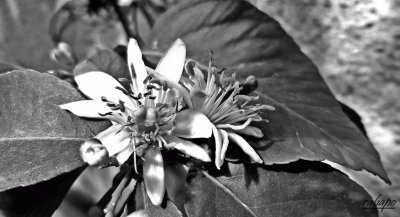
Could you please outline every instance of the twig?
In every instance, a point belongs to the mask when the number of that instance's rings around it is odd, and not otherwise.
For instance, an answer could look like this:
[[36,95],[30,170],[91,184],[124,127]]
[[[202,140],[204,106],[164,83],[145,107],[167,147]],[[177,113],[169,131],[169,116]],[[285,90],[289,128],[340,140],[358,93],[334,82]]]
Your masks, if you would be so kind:
[[114,214],[117,202],[118,202],[121,197],[122,193],[126,186],[132,178],[131,175],[131,170],[130,168],[126,174],[119,184],[112,195],[112,196],[111,200],[107,206],[105,211],[106,213],[105,217],[114,217]]

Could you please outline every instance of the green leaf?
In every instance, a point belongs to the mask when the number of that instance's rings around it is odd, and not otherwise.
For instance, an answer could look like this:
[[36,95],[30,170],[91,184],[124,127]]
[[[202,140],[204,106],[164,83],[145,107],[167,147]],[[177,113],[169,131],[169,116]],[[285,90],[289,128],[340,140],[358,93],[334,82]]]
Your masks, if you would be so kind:
[[19,187],[0,193],[0,212],[5,216],[20,217],[43,217],[52,216],[53,212],[58,208],[67,192],[75,180],[81,173],[85,167],[83,167],[49,180],[33,185],[26,187]]
[[58,105],[82,99],[81,94],[69,84],[51,75],[30,70],[9,72],[0,75],[0,124],[0,190],[2,191],[20,186],[24,186],[34,184],[73,170],[84,165],[79,153],[80,144],[87,138],[91,137],[109,126],[109,122],[101,121],[85,120],[59,108]]
[[[365,201],[372,199],[365,190],[342,173],[325,164],[318,162],[299,161],[291,164],[256,167],[240,164],[228,163],[223,172],[218,172],[211,175],[202,171],[191,173],[186,186],[188,190],[185,199],[185,208],[189,216],[217,216],[221,217],[240,216],[287,217],[295,216],[299,217],[322,216],[331,216],[374,217],[378,216],[377,210],[362,208]],[[136,209],[142,209],[146,207],[151,216],[157,217],[166,216],[180,216],[176,207],[169,200],[161,207],[153,206],[145,196],[144,192],[137,190],[135,198]]]
[[246,2],[242,1],[223,1],[210,0],[206,1],[183,2],[171,8],[156,21],[151,37],[147,42],[148,47],[164,50],[177,38],[182,38],[187,45],[188,57],[198,60],[204,64],[208,63],[210,49],[214,51],[215,64],[221,68],[226,67],[230,73],[236,71],[241,79],[254,74],[259,80],[259,87],[256,93],[260,95],[260,103],[276,106],[276,111],[267,111],[268,124],[258,124],[266,136],[261,140],[251,140],[266,164],[283,164],[301,159],[319,161],[326,159],[356,170],[364,169],[379,176],[387,182],[390,182],[381,162],[378,154],[371,144],[343,112],[339,104],[320,75],[316,67],[300,50],[291,37],[287,35],[278,22]]

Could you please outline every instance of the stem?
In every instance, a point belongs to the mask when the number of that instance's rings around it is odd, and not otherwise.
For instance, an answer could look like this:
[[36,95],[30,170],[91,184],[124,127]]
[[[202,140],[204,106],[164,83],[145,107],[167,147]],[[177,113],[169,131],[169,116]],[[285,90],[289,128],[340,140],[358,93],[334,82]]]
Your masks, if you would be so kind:
[[123,191],[131,179],[131,170],[130,168],[126,174],[119,184],[112,195],[111,201],[109,203],[106,208],[106,213],[105,217],[114,217],[114,214],[116,206],[118,202],[121,197]]

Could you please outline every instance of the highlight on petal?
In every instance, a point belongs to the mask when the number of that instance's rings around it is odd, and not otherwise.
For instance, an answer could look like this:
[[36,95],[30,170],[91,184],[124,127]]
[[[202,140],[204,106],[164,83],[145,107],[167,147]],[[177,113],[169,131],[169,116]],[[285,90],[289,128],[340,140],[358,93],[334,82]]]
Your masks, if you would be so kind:
[[127,56],[128,66],[130,73],[134,89],[136,89],[132,91],[134,91],[135,95],[143,91],[144,89],[144,81],[147,76],[147,71],[144,62],[142,58],[142,53],[136,40],[132,38],[129,41],[127,51]]
[[188,109],[186,109],[177,113],[174,121],[175,127],[172,132],[172,134],[179,137],[188,138],[207,138],[211,137],[213,125],[206,116],[202,113]]
[[222,136],[220,134],[217,128],[213,125],[213,127],[212,129],[215,140],[215,163],[217,170],[218,168],[219,170],[223,163],[223,159],[221,159],[222,140]]
[[94,137],[102,142],[101,143],[105,146],[105,147],[109,153],[110,157],[125,149],[129,144],[131,139],[129,136],[129,132],[127,130],[123,130],[120,128],[124,126],[118,124],[116,124],[103,131]]
[[186,47],[184,43],[181,39],[177,39],[164,55],[159,62],[156,68],[156,71],[165,76],[170,80],[176,82],[178,82],[180,78],[183,71],[184,66],[186,57]]
[[161,152],[157,147],[151,146],[147,151],[144,157],[145,161],[143,167],[143,175],[147,194],[151,201],[155,205],[160,205],[163,199],[165,192],[165,186],[164,179],[165,177],[163,160]]
[[219,132],[222,137],[222,145],[220,157],[222,161],[223,160],[225,159],[226,152],[229,144],[229,140],[228,135],[226,131],[221,129],[218,129]]
[[100,166],[104,165],[107,161],[109,157],[108,151],[106,149],[102,144],[95,140],[91,139],[86,141],[81,145],[80,150],[81,156],[84,162],[88,163],[91,166]]
[[170,144],[170,146],[194,158],[201,160],[205,162],[210,162],[211,160],[208,154],[203,148],[198,145],[187,140],[181,139],[175,136],[164,136],[165,140]]
[[116,89],[116,87],[120,88],[124,90],[125,89],[118,81],[108,74],[98,71],[92,71],[94,72],[89,72],[75,76],[75,80],[78,85],[78,88],[87,96],[92,99],[97,101],[101,101],[103,96],[110,101],[114,103],[119,103],[120,100],[124,102],[124,105],[128,108],[132,110],[136,107],[131,98],[126,95],[120,90]]
[[112,112],[114,112],[104,103],[99,101],[91,100],[80,100],[82,101],[77,101],[60,105],[59,107],[62,109],[67,110],[78,116],[88,118],[95,118],[113,120],[111,121],[119,122],[122,120],[120,116],[114,115],[99,115],[102,114],[106,114]]
[[116,153],[115,157],[117,160],[118,161],[119,165],[121,165],[127,161],[134,151],[134,150],[132,145],[128,145],[125,149],[121,151],[117,154]]
[[226,132],[228,133],[228,138],[238,145],[245,153],[251,157],[251,159],[258,163],[263,163],[263,161],[256,152],[251,146],[250,144],[245,141],[242,137],[235,133],[230,132]]

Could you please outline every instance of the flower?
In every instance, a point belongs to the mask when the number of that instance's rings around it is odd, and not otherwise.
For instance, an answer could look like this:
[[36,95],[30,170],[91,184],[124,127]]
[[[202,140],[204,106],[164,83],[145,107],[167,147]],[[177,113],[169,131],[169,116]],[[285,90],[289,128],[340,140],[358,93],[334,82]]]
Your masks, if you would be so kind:
[[[246,135],[260,138],[264,136],[259,128],[249,125],[253,121],[261,121],[264,119],[259,115],[259,111],[264,109],[275,110],[272,106],[259,104],[249,105],[249,102],[258,100],[259,96],[251,96],[241,94],[242,85],[235,79],[235,74],[229,77],[224,75],[224,69],[220,71],[213,67],[211,60],[208,69],[207,78],[205,79],[202,71],[198,68],[193,60],[188,60],[185,65],[185,71],[188,77],[182,77],[182,81],[186,87],[190,92],[190,98],[193,104],[193,109],[204,114],[210,121],[212,130],[215,140],[215,165],[219,170],[223,163],[228,146],[230,140],[237,144],[252,160],[258,163],[262,163],[263,161],[251,146],[241,135]],[[249,76],[244,83],[255,83],[255,76]],[[181,119],[179,112],[176,119]]]
[[[81,146],[81,153],[84,161],[93,166],[99,166],[122,165],[132,155],[136,172],[137,156],[144,160],[143,167],[143,175],[147,193],[153,204],[158,205],[162,202],[165,190],[164,177],[164,162],[162,154],[162,150],[174,148],[190,156],[206,162],[212,161],[206,151],[199,146],[183,138],[209,138],[212,134],[211,130],[193,131],[188,130],[194,125],[199,126],[208,126],[212,125],[204,115],[193,110],[183,111],[178,117],[184,117],[184,125],[173,126],[179,111],[183,106],[183,101],[191,107],[191,104],[188,91],[178,84],[184,67],[186,52],[185,44],[179,39],[172,45],[160,61],[155,70],[146,67],[142,59],[142,54],[136,40],[130,39],[127,50],[127,59],[131,77],[130,90],[125,88],[113,77],[103,72],[95,71],[85,73],[74,77],[78,87],[91,100],[83,100],[60,105],[61,108],[67,110],[80,117],[106,119],[112,121],[112,126],[97,135],[93,139],[86,142]],[[174,130],[180,133],[174,134]]]

